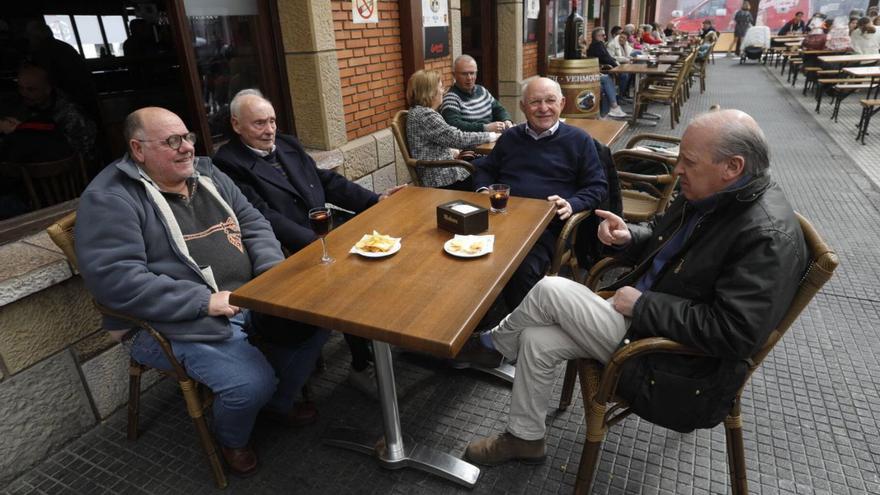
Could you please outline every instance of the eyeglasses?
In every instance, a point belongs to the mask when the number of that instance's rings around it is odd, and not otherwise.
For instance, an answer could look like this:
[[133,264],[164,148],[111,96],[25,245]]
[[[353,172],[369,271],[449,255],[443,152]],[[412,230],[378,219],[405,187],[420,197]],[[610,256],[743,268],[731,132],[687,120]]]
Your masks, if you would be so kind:
[[165,139],[157,139],[151,140],[135,139],[140,142],[163,142],[173,150],[179,150],[184,140],[193,145],[197,142],[197,135],[193,131],[182,135],[178,135],[174,134]]

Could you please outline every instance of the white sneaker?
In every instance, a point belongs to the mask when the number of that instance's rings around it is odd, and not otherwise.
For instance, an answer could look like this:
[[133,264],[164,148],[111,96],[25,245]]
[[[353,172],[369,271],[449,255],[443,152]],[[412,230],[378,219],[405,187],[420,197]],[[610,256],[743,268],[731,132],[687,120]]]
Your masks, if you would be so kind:
[[366,368],[360,371],[351,368],[348,377],[348,382],[351,386],[374,400],[378,400],[378,388],[374,364],[369,364]]
[[618,118],[625,118],[630,116],[626,113],[618,106],[618,107],[613,108],[609,111],[607,115],[611,117]]

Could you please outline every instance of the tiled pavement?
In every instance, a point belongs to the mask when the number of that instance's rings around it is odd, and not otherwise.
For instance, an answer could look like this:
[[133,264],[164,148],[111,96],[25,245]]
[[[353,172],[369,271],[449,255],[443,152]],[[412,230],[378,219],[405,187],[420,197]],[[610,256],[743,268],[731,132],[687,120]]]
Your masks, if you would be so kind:
[[[850,493],[880,493],[880,347],[875,330],[880,318],[877,252],[880,239],[879,187],[867,178],[880,176],[880,155],[866,146],[851,155],[841,147],[857,146],[854,141],[836,141],[830,136],[852,131],[850,124],[828,122],[826,109],[817,122],[796,97],[762,66],[741,66],[721,57],[709,72],[709,89],[705,95],[695,94],[685,106],[684,121],[713,104],[742,109],[757,117],[773,146],[773,172],[797,209],[811,219],[840,255],[842,266],[754,376],[743,397],[744,430],[750,492],[763,494]],[[109,493],[192,494],[216,491],[174,384],[164,381],[143,395],[142,438],[133,444],[126,441],[124,409],[3,489],[2,493]],[[245,480],[232,478],[227,493],[467,493],[457,486],[414,470],[385,471],[368,457],[320,444],[322,433],[331,425],[341,424],[381,430],[378,407],[345,384],[348,353],[342,338],[334,337],[324,351],[328,367],[314,382],[321,418],[316,425],[294,431],[258,424],[254,439],[264,464],[258,476]],[[729,493],[723,427],[680,435],[632,417],[611,430],[603,449],[594,493]],[[422,442],[459,456],[472,436],[504,430],[510,386],[480,374],[455,371],[429,359],[396,352],[396,371],[400,392],[400,411],[405,433]],[[485,469],[473,493],[570,493],[584,435],[580,398],[568,411],[548,417],[548,463],[538,467],[515,464]],[[671,132],[663,119],[658,131]],[[561,375],[553,397],[557,399],[561,385]]]

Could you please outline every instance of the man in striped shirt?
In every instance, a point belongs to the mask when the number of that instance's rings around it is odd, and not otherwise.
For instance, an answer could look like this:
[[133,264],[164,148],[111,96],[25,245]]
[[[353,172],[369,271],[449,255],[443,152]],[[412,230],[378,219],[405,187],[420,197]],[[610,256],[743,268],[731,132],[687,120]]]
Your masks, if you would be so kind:
[[473,57],[463,54],[456,58],[453,64],[453,75],[455,83],[444,96],[440,110],[441,114],[447,123],[463,131],[476,132],[502,132],[506,129],[513,126],[510,115],[502,105],[497,101],[485,87],[476,84],[477,64]]

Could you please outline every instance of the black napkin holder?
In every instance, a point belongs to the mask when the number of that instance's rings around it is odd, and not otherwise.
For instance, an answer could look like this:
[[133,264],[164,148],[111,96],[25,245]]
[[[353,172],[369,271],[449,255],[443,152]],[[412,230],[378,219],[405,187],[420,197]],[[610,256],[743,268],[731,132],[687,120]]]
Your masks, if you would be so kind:
[[[488,209],[463,200],[455,200],[437,206],[437,227],[455,234],[466,235],[477,234],[488,230]],[[477,209],[468,213],[462,213],[451,209],[458,205],[467,205]]]

